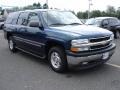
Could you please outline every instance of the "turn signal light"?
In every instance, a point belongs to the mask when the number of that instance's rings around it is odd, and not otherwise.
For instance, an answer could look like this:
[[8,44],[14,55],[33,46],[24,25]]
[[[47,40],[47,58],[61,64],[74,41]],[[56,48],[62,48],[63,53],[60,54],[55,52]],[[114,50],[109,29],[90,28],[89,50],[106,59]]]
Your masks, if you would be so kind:
[[72,47],[71,50],[73,52],[78,52],[79,50],[79,48]]

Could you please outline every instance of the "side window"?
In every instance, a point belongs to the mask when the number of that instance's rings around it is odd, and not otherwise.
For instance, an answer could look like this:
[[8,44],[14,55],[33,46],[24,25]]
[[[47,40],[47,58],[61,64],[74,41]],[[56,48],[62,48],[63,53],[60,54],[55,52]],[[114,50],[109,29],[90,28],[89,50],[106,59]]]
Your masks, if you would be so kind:
[[29,15],[28,22],[28,27],[30,22],[34,22],[35,21],[36,22],[40,22],[40,20],[37,14],[36,13],[32,13]]
[[118,23],[117,19],[109,19],[110,26],[111,25],[113,25]]
[[102,25],[108,25],[109,23],[109,22],[106,18],[104,21],[103,19]]
[[18,25],[22,25],[26,26],[28,22],[27,18],[28,20],[28,13],[24,12],[25,13],[21,13],[18,19],[17,25],[18,23]]

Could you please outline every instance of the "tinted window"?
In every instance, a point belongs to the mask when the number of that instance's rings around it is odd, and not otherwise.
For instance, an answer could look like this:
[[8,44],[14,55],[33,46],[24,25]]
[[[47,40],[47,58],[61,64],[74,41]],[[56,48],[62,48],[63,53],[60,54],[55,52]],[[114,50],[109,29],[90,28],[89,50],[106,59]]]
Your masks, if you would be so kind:
[[93,18],[86,21],[88,22],[84,23],[88,25],[93,25],[100,26],[101,25],[101,21],[103,20],[99,19],[95,19]]
[[109,19],[109,23],[112,25],[118,24],[119,22],[120,21],[116,18],[112,18],[114,19]]
[[20,25],[27,25],[28,21],[27,18],[28,20],[28,13],[24,12],[25,13],[21,13],[18,19],[18,20],[17,24]]
[[39,18],[37,14],[36,13],[32,13],[29,15],[28,24],[29,26],[29,23],[35,21],[35,22],[39,22]]
[[10,13],[5,22],[7,24],[16,24],[17,22],[17,18],[18,20],[19,13]]
[[107,19],[102,21],[104,22],[101,24],[105,25],[108,25],[109,23]]

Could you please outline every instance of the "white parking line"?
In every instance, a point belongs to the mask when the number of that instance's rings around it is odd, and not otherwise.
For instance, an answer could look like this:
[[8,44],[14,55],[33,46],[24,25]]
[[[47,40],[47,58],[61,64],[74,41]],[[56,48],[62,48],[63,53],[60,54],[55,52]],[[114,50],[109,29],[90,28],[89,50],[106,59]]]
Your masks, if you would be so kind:
[[120,69],[120,65],[113,64],[109,63],[106,63],[107,65],[115,67]]

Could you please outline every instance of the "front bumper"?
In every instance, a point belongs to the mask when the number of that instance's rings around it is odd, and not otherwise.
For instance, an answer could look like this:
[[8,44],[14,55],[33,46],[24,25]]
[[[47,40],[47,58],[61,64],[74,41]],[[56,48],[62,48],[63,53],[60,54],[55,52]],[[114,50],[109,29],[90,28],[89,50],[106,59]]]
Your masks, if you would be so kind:
[[[69,66],[72,67],[70,66],[81,67],[79,68],[84,69],[96,66],[104,63],[110,59],[110,58],[113,54],[115,50],[116,46],[117,45],[113,44],[108,48],[104,49],[95,51],[83,52],[79,53],[75,53],[67,51],[67,61]],[[104,59],[103,58],[103,53],[105,53],[108,52],[109,53],[108,58]]]

